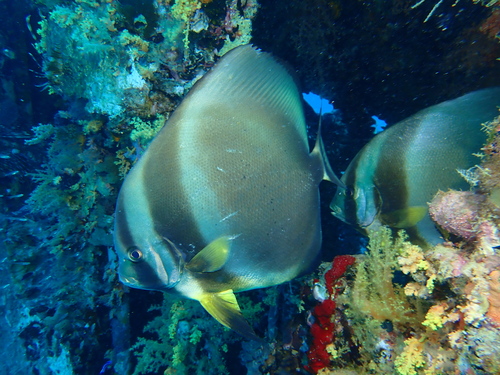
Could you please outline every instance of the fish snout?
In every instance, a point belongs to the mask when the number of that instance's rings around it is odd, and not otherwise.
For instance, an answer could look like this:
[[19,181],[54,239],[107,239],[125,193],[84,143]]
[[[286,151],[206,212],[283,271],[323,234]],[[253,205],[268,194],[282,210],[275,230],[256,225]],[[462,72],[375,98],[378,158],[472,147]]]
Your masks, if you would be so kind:
[[172,279],[166,270],[166,266],[161,258],[156,252],[150,251],[146,251],[139,256],[129,249],[128,256],[121,259],[118,268],[119,278],[122,283],[133,288],[149,290],[163,290],[172,287]]

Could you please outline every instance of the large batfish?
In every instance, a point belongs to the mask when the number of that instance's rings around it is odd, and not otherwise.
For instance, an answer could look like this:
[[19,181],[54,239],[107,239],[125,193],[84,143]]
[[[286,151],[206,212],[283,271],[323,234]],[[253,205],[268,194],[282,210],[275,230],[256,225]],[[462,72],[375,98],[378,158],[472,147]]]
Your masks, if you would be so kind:
[[485,142],[487,136],[481,129],[481,124],[492,119],[499,114],[497,107],[500,103],[500,88],[491,88],[473,92],[458,98],[429,107],[398,123],[374,137],[356,156],[351,162],[341,180],[345,183],[347,189],[339,188],[330,206],[335,216],[361,230],[384,225],[394,228],[405,228],[413,242],[426,247],[444,241],[428,213],[428,204],[439,189],[445,191],[449,189],[468,190],[470,186],[458,171],[467,169],[478,163],[479,159],[472,154],[478,153]]
[[224,56],[191,90],[127,176],[118,197],[114,235],[115,247],[119,257],[119,275],[122,282],[130,287],[152,290],[172,291],[191,299],[198,300],[215,319],[248,338],[257,338],[242,316],[234,292],[277,285],[306,272],[315,264],[321,244],[320,209],[318,186],[322,178],[337,181],[324,157],[323,145],[319,136],[314,149],[310,154],[301,99],[296,84],[286,69],[270,56],[248,45],[236,48]]

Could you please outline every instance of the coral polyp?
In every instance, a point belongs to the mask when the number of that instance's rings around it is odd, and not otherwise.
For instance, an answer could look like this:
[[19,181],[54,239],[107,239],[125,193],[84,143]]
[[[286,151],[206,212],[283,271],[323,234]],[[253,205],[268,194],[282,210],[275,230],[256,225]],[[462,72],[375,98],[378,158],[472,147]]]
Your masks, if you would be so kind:
[[429,205],[429,213],[432,218],[446,234],[452,234],[466,240],[470,240],[476,237],[479,224],[480,213],[479,211],[486,198],[484,195],[479,194],[469,191],[455,191],[443,192],[439,191]]

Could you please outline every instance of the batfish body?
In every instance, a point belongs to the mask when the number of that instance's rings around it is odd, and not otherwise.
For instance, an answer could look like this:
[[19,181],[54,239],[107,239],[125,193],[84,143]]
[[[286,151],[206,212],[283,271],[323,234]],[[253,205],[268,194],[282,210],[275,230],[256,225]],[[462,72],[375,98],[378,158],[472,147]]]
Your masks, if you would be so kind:
[[192,89],[125,179],[118,198],[114,236],[115,246],[119,256],[119,275],[122,282],[131,287],[154,290],[170,290],[201,302],[205,309],[220,322],[247,337],[255,338],[253,331],[241,316],[234,292],[271,286],[285,282],[307,271],[315,263],[321,242],[318,184],[328,173],[332,179],[330,167],[323,164],[323,148],[319,135],[315,149],[309,153],[302,103],[295,83],[287,71],[268,54],[259,52],[251,46],[241,46],[229,52]]
[[479,152],[486,139],[486,135],[481,130],[481,123],[491,120],[498,114],[497,106],[500,105],[500,88],[491,88],[470,93],[461,97],[429,107],[387,129],[373,138],[357,155],[350,164],[342,178],[347,189],[339,189],[331,204],[332,213],[342,220],[361,229],[383,225],[406,229],[412,241],[423,246],[435,245],[443,240],[427,212],[428,204],[439,189],[445,191],[449,189],[468,190],[470,186],[456,170],[467,169],[477,164],[479,159],[472,154]]

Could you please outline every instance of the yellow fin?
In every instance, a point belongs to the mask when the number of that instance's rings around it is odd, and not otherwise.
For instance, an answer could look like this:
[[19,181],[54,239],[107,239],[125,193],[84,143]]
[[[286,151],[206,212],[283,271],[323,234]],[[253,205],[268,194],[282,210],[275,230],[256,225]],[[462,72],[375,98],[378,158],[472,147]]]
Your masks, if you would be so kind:
[[226,262],[229,254],[230,244],[230,238],[226,236],[218,238],[210,243],[197,254],[192,259],[186,266],[187,269],[193,272],[214,272],[220,270]]
[[217,293],[204,293],[199,300],[202,305],[207,311],[211,315],[218,321],[225,326],[233,330],[246,338],[254,340],[263,341],[255,333],[252,328],[244,318],[232,289],[230,289],[225,291]]
[[498,207],[500,207],[500,189],[498,188],[494,188],[490,193],[489,197],[490,201]]
[[427,207],[423,206],[414,206],[394,211],[387,213],[381,214],[381,221],[385,224],[391,227],[396,228],[408,228],[414,226],[421,220],[422,220],[427,213]]

